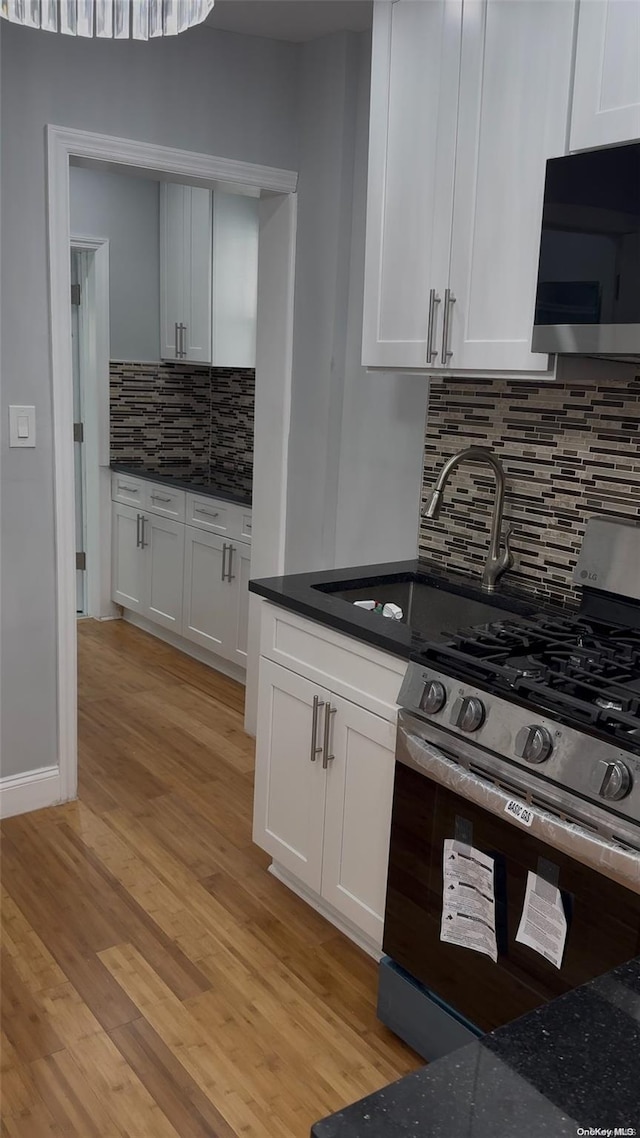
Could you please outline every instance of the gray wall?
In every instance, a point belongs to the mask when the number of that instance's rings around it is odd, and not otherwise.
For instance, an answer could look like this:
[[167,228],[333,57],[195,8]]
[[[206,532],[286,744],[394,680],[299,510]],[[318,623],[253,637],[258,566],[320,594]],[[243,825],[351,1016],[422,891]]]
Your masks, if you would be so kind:
[[350,250],[347,336],[345,350],[345,374],[335,512],[335,566],[346,566],[415,557],[417,548],[428,382],[424,376],[368,371],[361,366],[370,76],[370,38],[363,34],[359,46],[359,80],[357,94],[351,246]]
[[[47,287],[44,126],[48,122],[290,169],[298,167],[297,75],[299,54],[295,45],[196,28],[177,37],[145,43],[89,41],[4,24],[1,43],[2,97],[2,409],[0,413],[2,452],[2,594],[1,679],[3,694],[2,771],[4,775],[51,765],[57,761],[55,595],[50,366]],[[7,403],[32,403],[36,405],[38,446],[33,450],[7,449]]]
[[46,264],[44,125],[54,123],[300,171],[294,324],[294,355],[286,558],[287,570],[409,556],[415,552],[426,388],[423,379],[367,375],[359,365],[362,293],[368,94],[368,37],[345,33],[300,46],[197,28],[174,39],[138,43],[79,40],[6,25],[2,29],[2,86],[11,96],[2,99],[3,401],[36,404],[39,442],[35,450],[6,450],[6,407],[1,411],[3,576],[2,599],[3,774],[32,769],[56,762],[55,598],[50,369]]
[[391,560],[416,555],[427,392],[426,378],[366,371],[360,364],[362,324],[370,72],[370,36],[364,33],[330,36],[303,46],[300,101],[303,130],[301,141],[299,195],[301,218],[314,221],[300,226],[297,246],[291,439],[290,443],[286,566],[290,572]]
[[159,360],[160,349],[159,309],[159,185],[157,181],[72,166],[70,170],[70,208],[71,232],[73,236],[109,238],[110,326],[110,357],[115,360],[147,362]]
[[347,316],[349,259],[353,190],[353,160],[357,81],[357,36],[338,34],[302,45],[300,103],[302,124],[298,193],[300,218],[313,217],[313,225],[298,225],[294,311],[293,378],[288,486],[286,568],[293,572],[333,565],[336,485],[335,480],[339,455]]

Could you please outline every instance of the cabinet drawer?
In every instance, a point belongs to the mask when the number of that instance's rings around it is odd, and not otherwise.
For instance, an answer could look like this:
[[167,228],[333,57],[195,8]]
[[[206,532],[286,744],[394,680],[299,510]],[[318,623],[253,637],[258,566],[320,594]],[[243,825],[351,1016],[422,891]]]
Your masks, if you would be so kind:
[[353,638],[334,631],[316,622],[263,602],[261,629],[261,654],[386,719],[395,721],[397,713],[397,699],[406,668],[405,661]]
[[111,489],[112,500],[118,502],[128,505],[144,507],[145,484],[143,480],[137,479],[127,474],[112,472]]
[[185,519],[185,491],[172,488],[162,484],[147,483],[145,487],[145,508],[151,512],[181,521]]
[[220,534],[228,535],[230,522],[233,511],[229,506],[209,497],[201,497],[187,492],[186,499],[186,523]]

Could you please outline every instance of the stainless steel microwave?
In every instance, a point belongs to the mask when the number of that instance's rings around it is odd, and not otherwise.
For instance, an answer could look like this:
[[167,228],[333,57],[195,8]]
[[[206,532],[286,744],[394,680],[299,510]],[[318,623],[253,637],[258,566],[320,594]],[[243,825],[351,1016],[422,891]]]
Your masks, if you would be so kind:
[[606,149],[584,152],[547,161],[532,350],[538,352],[640,358],[640,142]]

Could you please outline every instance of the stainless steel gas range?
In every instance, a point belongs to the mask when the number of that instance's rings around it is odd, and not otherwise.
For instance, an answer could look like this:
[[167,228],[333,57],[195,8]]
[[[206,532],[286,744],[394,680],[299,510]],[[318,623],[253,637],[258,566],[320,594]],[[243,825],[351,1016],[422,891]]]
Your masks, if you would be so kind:
[[584,594],[578,614],[547,611],[458,631],[427,646],[411,660],[401,691],[384,940],[385,957],[380,968],[379,1016],[427,1058],[432,1058],[549,1000],[640,952],[640,526],[602,518],[590,522],[575,572]]

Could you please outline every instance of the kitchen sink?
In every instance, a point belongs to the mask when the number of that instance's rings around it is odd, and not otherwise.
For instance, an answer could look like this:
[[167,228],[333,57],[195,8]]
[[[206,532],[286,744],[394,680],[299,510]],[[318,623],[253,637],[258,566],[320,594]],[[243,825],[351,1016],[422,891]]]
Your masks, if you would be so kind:
[[[403,612],[402,621],[413,630],[432,640],[444,640],[448,634],[458,629],[505,619],[518,620],[518,616],[513,610],[504,607],[505,598],[476,595],[466,595],[445,582],[438,586],[425,581],[416,574],[382,581],[378,577],[375,583],[363,585],[361,581],[351,583],[347,581],[317,584],[313,588],[352,603],[358,600],[370,599],[383,603],[391,602],[400,606]],[[372,619],[391,620],[372,613]]]

